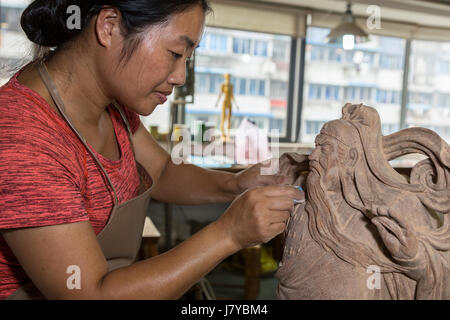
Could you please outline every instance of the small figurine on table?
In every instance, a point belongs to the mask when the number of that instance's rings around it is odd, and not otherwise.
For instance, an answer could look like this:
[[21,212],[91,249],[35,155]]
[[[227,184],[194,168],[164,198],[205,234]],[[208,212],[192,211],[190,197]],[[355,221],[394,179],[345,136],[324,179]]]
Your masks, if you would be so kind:
[[[225,82],[221,86],[221,91],[215,106],[217,108],[222,96],[224,96],[224,100],[222,105],[221,124],[220,128],[221,130],[221,136],[223,141],[227,140],[229,132],[231,125],[232,107],[233,101],[238,111],[239,108],[236,102],[233,92],[233,84],[231,84],[230,79],[231,77],[229,73],[224,74]],[[227,131],[225,131],[225,119],[227,122]]]

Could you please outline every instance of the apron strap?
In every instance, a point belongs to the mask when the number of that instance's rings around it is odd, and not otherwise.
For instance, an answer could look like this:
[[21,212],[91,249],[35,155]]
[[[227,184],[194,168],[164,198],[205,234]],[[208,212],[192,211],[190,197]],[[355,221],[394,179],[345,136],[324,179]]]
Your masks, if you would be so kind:
[[[116,191],[109,176],[106,171],[97,157],[88,145],[86,141],[79,132],[74,126],[65,112],[65,106],[58,92],[54,83],[51,78],[45,65],[44,61],[41,61],[38,66],[38,70],[42,79],[55,103],[56,106],[59,111],[68,124],[84,145],[88,151],[93,157],[95,161],[100,168],[104,174],[114,194],[115,205],[118,205],[118,199]],[[123,117],[123,112],[119,109],[119,110]],[[129,125],[127,122],[127,126],[129,129]]]
[[131,127],[127,118],[121,106],[116,102],[118,101],[113,101],[112,103],[114,107],[118,110],[126,126],[128,134],[129,134],[131,140],[132,134],[132,132]]
[[118,102],[117,101],[113,101],[112,103],[115,108],[117,109],[121,116],[123,121],[125,124],[128,134],[131,146],[132,152],[133,150],[133,155],[136,162],[137,164],[135,149],[134,150],[134,145],[132,139],[133,134],[132,133],[131,127],[127,118],[122,108]]

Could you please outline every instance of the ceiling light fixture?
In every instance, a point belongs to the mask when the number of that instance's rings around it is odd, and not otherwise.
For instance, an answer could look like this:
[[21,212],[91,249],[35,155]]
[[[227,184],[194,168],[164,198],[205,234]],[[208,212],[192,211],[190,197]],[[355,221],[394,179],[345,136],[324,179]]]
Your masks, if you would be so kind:
[[342,22],[338,26],[331,30],[326,39],[328,43],[338,44],[342,46],[344,50],[353,50],[355,45],[355,44],[365,42],[369,40],[367,33],[361,28],[356,24],[355,18],[352,13],[351,8],[351,3],[347,3],[347,9],[342,19]]

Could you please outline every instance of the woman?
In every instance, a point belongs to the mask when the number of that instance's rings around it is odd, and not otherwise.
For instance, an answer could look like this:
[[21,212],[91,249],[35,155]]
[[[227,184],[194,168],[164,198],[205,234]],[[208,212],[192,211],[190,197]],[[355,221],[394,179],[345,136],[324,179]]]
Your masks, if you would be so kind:
[[[0,298],[19,298],[42,297],[50,299],[177,299],[226,257],[246,247],[267,241],[283,231],[295,199],[302,199],[305,195],[293,187],[281,185],[289,182],[285,177],[261,176],[259,164],[237,175],[201,169],[192,165],[176,165],[139,122],[139,115],[149,116],[158,104],[164,103],[175,86],[183,85],[185,78],[185,63],[199,44],[204,27],[205,16],[209,10],[206,0],[62,1],[33,1],[23,14],[21,24],[28,38],[42,48],[55,48],[21,70],[0,90],[0,153],[0,231]],[[144,216],[150,195],[157,200],[181,204],[195,204],[234,201],[221,217],[180,245],[157,257],[134,263]],[[68,28],[68,15],[74,4],[80,9],[81,28]],[[78,272],[79,285],[69,285],[72,269]]]

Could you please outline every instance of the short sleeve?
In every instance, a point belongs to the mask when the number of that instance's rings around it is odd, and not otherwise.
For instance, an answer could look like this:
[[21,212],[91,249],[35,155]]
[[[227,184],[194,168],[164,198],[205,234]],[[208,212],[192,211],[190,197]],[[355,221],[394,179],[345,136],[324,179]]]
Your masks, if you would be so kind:
[[[3,133],[0,137],[0,229],[6,229],[55,225],[85,221],[89,219],[76,172],[77,167],[70,155],[61,144],[47,145],[47,143],[39,144],[39,139],[35,138],[33,142],[26,142],[20,138],[15,141],[5,141]],[[34,138],[25,135],[29,140]]]
[[133,134],[137,131],[141,122],[140,119],[139,115],[135,112],[132,111],[125,107],[123,109],[128,121],[130,125],[131,130]]

